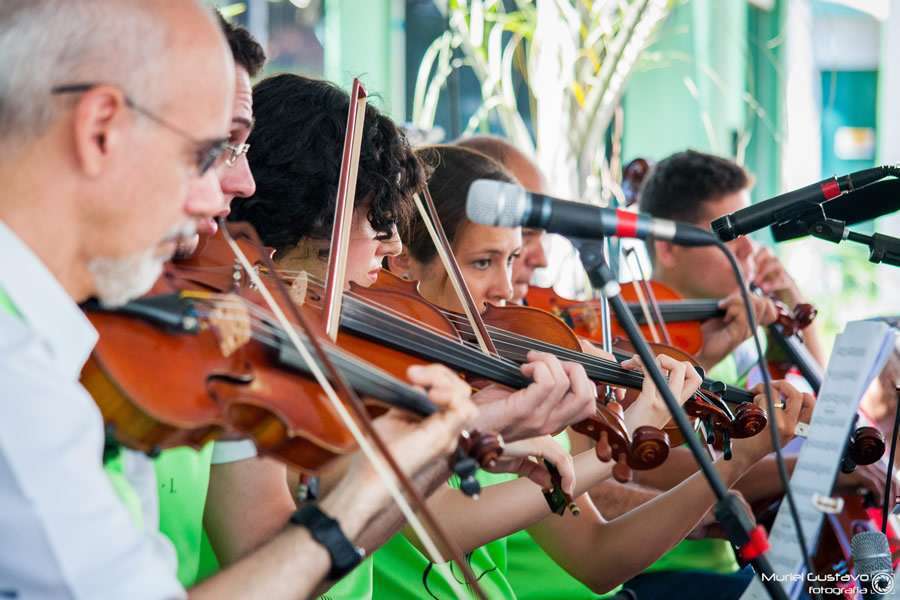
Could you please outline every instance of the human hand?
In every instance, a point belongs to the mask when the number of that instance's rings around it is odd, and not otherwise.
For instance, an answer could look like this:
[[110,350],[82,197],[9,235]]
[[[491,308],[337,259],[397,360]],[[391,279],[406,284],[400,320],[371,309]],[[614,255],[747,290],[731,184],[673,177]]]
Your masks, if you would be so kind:
[[529,362],[521,366],[521,372],[533,382],[526,388],[512,392],[500,386],[488,386],[473,396],[481,411],[477,424],[478,429],[484,431],[499,431],[508,442],[555,433],[594,414],[596,407],[596,387],[587,377],[582,366],[575,363],[561,361],[550,353],[531,351],[527,356]]
[[[767,414],[768,420],[766,427],[756,435],[741,439],[732,439],[733,456],[745,461],[746,466],[750,466],[774,450],[769,429],[774,424],[777,428],[780,447],[796,436],[795,431],[798,422],[809,423],[815,403],[814,397],[810,394],[801,392],[785,380],[772,381],[772,392],[776,407],[774,415]],[[763,392],[763,384],[759,384],[750,390],[755,394],[754,401],[762,410],[767,410],[766,396]],[[777,408],[778,404],[784,408]]]
[[543,461],[545,460],[555,466],[560,475],[562,491],[570,495],[574,494],[575,478],[574,463],[570,454],[557,442],[551,436],[540,436],[506,444],[503,455],[497,460],[496,464],[485,469],[495,473],[514,473],[530,479],[546,490],[551,489],[553,485],[552,478]]
[[[739,289],[719,302],[719,307],[725,310],[724,316],[705,320],[701,325],[704,343],[697,359],[704,368],[709,369],[716,365],[752,335],[741,293]],[[750,299],[757,324],[764,326],[773,323],[777,317],[777,310],[773,300],[751,293]]]
[[803,301],[799,288],[793,278],[788,274],[780,260],[769,248],[761,246],[755,253],[753,257],[756,268],[756,274],[753,281],[765,294],[773,294],[792,309],[799,303]]
[[[633,433],[638,427],[646,425],[662,428],[671,418],[671,414],[651,377],[647,374],[639,357],[635,356],[621,363],[623,367],[640,371],[644,373],[642,389],[637,399],[625,412],[625,422],[629,432]],[[691,363],[677,360],[666,355],[661,354],[656,357],[656,363],[668,380],[669,387],[681,406],[695,394],[702,381],[697,371]]]

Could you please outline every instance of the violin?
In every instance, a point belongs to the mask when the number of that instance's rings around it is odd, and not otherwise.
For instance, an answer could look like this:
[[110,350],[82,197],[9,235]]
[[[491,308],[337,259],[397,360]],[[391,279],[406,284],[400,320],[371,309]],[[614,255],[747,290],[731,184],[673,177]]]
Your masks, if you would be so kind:
[[[730,440],[754,435],[765,427],[765,413],[752,403],[754,397],[747,391],[704,378],[703,389],[706,395],[690,400],[684,407],[688,415],[703,424],[707,434],[707,442],[730,456]],[[696,350],[702,345],[702,335],[698,319],[710,318],[721,315],[722,311],[715,300],[684,301],[673,291],[658,282],[650,282],[658,296],[667,299],[659,303],[659,311],[672,317],[674,322],[666,324],[672,338]],[[588,339],[595,341],[600,339],[599,301],[579,302],[563,299],[551,289],[531,286],[527,299],[529,306],[544,304],[551,307],[550,312],[577,325],[576,331],[589,332]],[[651,349],[657,354],[666,354],[678,360],[696,363],[692,355],[680,346],[671,346],[650,342]],[[614,353],[619,361],[633,354],[633,347],[623,339],[624,333],[613,320],[612,330],[616,337]],[[633,313],[639,319],[646,314],[629,286],[623,286],[623,293]],[[671,422],[664,429],[674,444],[683,442],[682,435]],[[648,336],[647,322],[643,321],[642,331]],[[735,410],[731,410],[725,403],[735,404]],[[684,339],[694,340],[687,344]]]
[[[645,338],[652,339],[650,326],[654,320],[663,322],[668,333],[668,344],[695,356],[703,346],[703,338],[700,325],[703,320],[723,316],[725,311],[718,306],[718,301],[709,299],[685,300],[677,292],[657,281],[650,280],[645,282],[651,291],[650,297],[657,299],[658,315],[648,315],[639,301],[638,290],[633,286],[623,285],[621,295],[640,326]],[[600,340],[602,335],[599,300],[577,301],[564,298],[551,289],[531,286],[526,297],[526,304],[550,312],[563,320],[578,334],[589,340]],[[622,338],[626,335],[612,314],[612,336]]]
[[[410,364],[441,362],[473,380],[492,382],[516,389],[524,388],[531,382],[521,374],[519,366],[524,360],[524,353],[517,363],[507,357],[486,355],[462,339],[467,330],[456,321],[460,316],[437,308],[419,294],[416,283],[403,280],[383,270],[378,281],[368,288],[351,283],[349,292],[344,294],[337,345],[353,354],[365,356],[375,365],[396,376],[401,376]],[[616,458],[620,464],[614,471],[616,478],[630,477],[629,467],[652,468],[662,463],[669,448],[658,436],[638,436],[640,443],[636,451],[621,417],[601,409],[593,426],[592,437],[610,441],[600,445],[598,456]],[[180,276],[208,289],[223,291],[241,279],[239,271],[209,260],[211,256],[228,256],[221,247],[224,242],[217,236],[207,241],[203,256],[181,261]],[[290,283],[292,298],[306,310],[321,311],[324,303],[324,284],[307,274],[280,272],[280,276]],[[558,328],[562,327],[572,348],[581,355],[577,340],[560,321],[541,311],[531,310]],[[617,369],[632,377],[635,373],[622,369],[616,365]],[[640,378],[631,384],[640,386]]]
[[[112,311],[89,305],[86,314],[101,336],[81,379],[94,398],[114,434],[124,445],[153,454],[173,446],[188,445],[198,448],[228,432],[253,438],[261,453],[268,454],[304,472],[315,472],[334,457],[355,451],[357,445],[337,414],[321,399],[322,391],[285,335],[262,307],[257,292],[239,284],[214,292],[185,285],[192,278],[171,262],[150,294]],[[379,405],[399,408],[424,418],[436,410],[425,395],[392,375],[374,368],[337,346],[324,342],[325,350],[356,390]]]

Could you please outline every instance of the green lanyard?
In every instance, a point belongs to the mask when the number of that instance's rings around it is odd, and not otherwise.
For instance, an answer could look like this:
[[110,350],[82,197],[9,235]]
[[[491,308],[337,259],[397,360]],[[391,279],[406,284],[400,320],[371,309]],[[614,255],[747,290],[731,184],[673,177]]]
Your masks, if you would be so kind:
[[0,287],[0,313],[6,313],[10,315],[21,319],[22,315],[4,290]]

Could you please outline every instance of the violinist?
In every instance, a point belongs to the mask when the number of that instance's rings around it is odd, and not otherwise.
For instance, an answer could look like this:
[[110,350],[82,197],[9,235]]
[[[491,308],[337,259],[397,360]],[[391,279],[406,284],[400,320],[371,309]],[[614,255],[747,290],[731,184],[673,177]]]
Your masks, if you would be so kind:
[[[598,462],[593,449],[574,457],[575,489],[581,516],[553,516],[527,481],[501,481],[485,475],[485,488],[476,511],[461,506],[458,491],[443,487],[429,501],[436,511],[449,517],[461,548],[471,553],[471,563],[485,588],[500,598],[518,597],[506,571],[509,557],[506,535],[526,528],[531,537],[562,567],[594,592],[604,592],[640,571],[686,535],[712,505],[713,496],[699,473],[682,485],[618,519],[606,523],[585,492],[610,474],[609,465]],[[503,305],[511,295],[510,267],[522,241],[518,228],[495,228],[473,224],[465,218],[465,196],[469,185],[476,179],[512,180],[499,164],[480,153],[450,145],[419,149],[424,162],[433,168],[428,184],[441,221],[477,307],[483,309],[488,302]],[[434,565],[418,550],[412,535],[395,538],[375,555],[375,597],[448,597],[453,574],[445,565]],[[416,218],[406,234],[404,254],[388,259],[393,271],[418,282],[424,296],[445,309],[459,310],[459,304],[424,225]],[[719,461],[716,466],[728,484],[733,484],[750,466],[772,449],[764,435],[736,441],[734,461]],[[631,428],[637,423],[659,425],[669,418],[648,378],[639,399],[625,413]],[[696,372],[690,365],[659,357],[676,395],[683,401],[699,384]],[[808,414],[811,399],[787,387],[789,410],[775,416],[780,429],[795,424],[801,410]],[[635,412],[644,413],[635,420]]]
[[[500,163],[524,188],[532,192],[543,193],[548,190],[547,180],[536,164],[523,152],[502,138],[490,135],[477,135],[458,140],[455,145],[480,152]],[[535,270],[548,267],[548,260],[544,244],[545,232],[541,229],[522,227],[522,246],[512,265],[512,292],[511,303],[522,304],[529,290]]]
[[[251,440],[239,441],[216,441],[198,452],[185,446],[164,451],[155,459],[153,464],[160,491],[159,500],[159,529],[174,545],[178,558],[178,573],[180,582],[187,587],[216,570],[215,559],[209,547],[203,522],[215,509],[214,501],[207,504],[207,491],[211,466],[255,456],[256,450]],[[194,186],[187,206],[196,223],[196,233],[181,240],[176,251],[176,258],[188,257],[197,249],[200,235],[214,235],[217,230],[216,217],[228,215],[231,201],[248,197],[255,189],[255,183],[246,160],[247,140],[253,125],[252,89],[250,81],[262,68],[266,59],[264,50],[245,29],[231,25],[216,12],[216,18],[227,42],[234,62],[234,89],[228,145],[225,154],[225,163],[216,171],[216,178]],[[106,462],[105,467],[108,472],[122,471],[124,467],[120,456]]]
[[[669,156],[655,166],[645,182],[640,195],[640,211],[653,216],[686,222],[708,229],[710,221],[749,205],[749,191],[753,180],[742,167],[724,158],[689,150]],[[704,347],[698,356],[700,363],[709,370],[718,365],[750,336],[736,280],[724,255],[715,247],[689,248],[658,240],[646,245],[653,265],[653,277],[687,298],[703,298],[722,299],[721,306],[727,312],[723,318],[706,320],[703,324]],[[741,236],[727,244],[737,260],[746,281],[757,285],[767,294],[772,294],[792,308],[804,300],[801,291],[780,262],[769,249],[757,245],[749,237]],[[775,317],[774,305],[763,296],[752,297],[757,323],[762,326],[772,323]],[[826,364],[814,323],[802,331],[806,345],[821,364]],[[747,375],[744,363],[753,364],[752,358],[738,366],[739,376]]]
[[[0,158],[6,192],[0,200],[0,236],[6,255],[0,274],[0,376],[8,388],[0,428],[0,596],[30,598],[186,598],[176,576],[171,545],[155,533],[157,482],[145,456],[128,452],[127,469],[117,477],[102,470],[103,426],[98,408],[78,382],[79,372],[96,341],[96,333],[76,304],[93,296],[112,307],[146,292],[181,239],[194,231],[197,208],[195,187],[217,191],[216,170],[225,158],[234,87],[234,66],[219,28],[201,3],[121,0],[12,0],[0,12],[0,37],[3,85],[0,94],[0,131],[11,149]],[[190,591],[192,597],[245,598],[254,595],[275,599],[306,597],[330,571],[330,554],[304,527],[290,527],[227,571]],[[458,390],[438,403],[450,408],[412,428],[395,425],[394,444],[411,472],[447,450],[474,414],[465,390]],[[336,518],[351,540],[389,498],[367,464],[353,464],[353,479],[322,501],[322,508]]]
[[[550,558],[525,530],[508,537],[508,561],[509,579],[520,600],[541,598],[542,591],[530,584],[535,577],[548,582],[548,586],[567,598],[598,598],[597,594],[573,577]],[[480,135],[458,141],[457,145],[479,151],[500,162],[523,187],[537,193],[549,193],[546,180],[537,164],[508,141],[494,136]],[[661,490],[631,482],[622,484],[610,478],[591,489],[591,496],[604,518],[611,519],[618,517],[660,495]],[[535,269],[547,266],[542,240],[544,234],[542,230],[527,230],[523,228],[521,254],[513,261],[512,270],[513,295],[510,302],[519,303],[525,299]],[[594,443],[572,430],[567,430],[572,451],[578,452],[592,447]],[[706,525],[710,524],[710,514],[689,534],[690,538],[705,537]],[[601,598],[627,598],[629,593],[620,586]],[[706,580],[714,590],[716,582]],[[675,448],[671,453],[678,453],[683,449]]]

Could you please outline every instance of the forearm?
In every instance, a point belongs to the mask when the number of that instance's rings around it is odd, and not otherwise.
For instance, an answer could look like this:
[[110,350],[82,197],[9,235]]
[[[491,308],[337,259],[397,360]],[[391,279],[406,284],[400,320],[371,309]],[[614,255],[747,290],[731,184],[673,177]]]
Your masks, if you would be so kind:
[[612,480],[607,480],[590,489],[589,495],[605,519],[614,519],[651,500],[660,494],[659,489],[651,489],[635,484],[622,484]]
[[[403,527],[405,519],[396,503],[390,503],[385,509],[381,511],[366,525],[359,538],[358,545],[366,549],[368,554],[372,553]],[[424,498],[429,498],[439,488],[445,484],[450,474],[446,461],[437,461],[423,468],[418,475],[413,478],[413,484],[420,492]]]
[[[753,466],[738,482],[735,486],[736,490],[741,492],[749,503],[780,497],[784,491],[778,472],[774,453],[766,456]],[[797,459],[797,455],[785,456],[785,465],[789,476],[793,472]]]
[[[640,573],[694,529],[714,503],[715,497],[702,473],[696,473],[671,490],[614,520],[607,522],[597,519],[590,523],[568,515],[561,519],[546,519],[529,531],[557,563],[596,592],[604,592]],[[743,462],[718,460],[714,466],[727,486],[733,485],[748,468]]]
[[[331,566],[330,558],[327,552],[319,543],[312,539],[305,528],[289,526],[267,543],[227,568],[192,589],[189,594],[192,599],[227,598],[274,600],[308,598],[318,591]],[[342,486],[320,502],[320,506],[325,513],[336,519],[347,537],[355,543],[370,515],[369,511],[360,509],[356,497],[366,490]]]
[[635,483],[645,486],[665,491],[673,488],[689,477],[698,470],[697,463],[689,448],[682,446],[671,449],[668,457],[664,463],[655,469],[634,471],[633,478]]
[[[469,552],[492,541],[526,528],[552,514],[540,488],[528,478],[520,478],[515,480],[483,488],[476,505],[458,490],[447,487],[438,491],[428,502],[430,509],[444,519],[449,533],[463,552]],[[577,498],[611,475],[613,463],[602,463],[596,458],[595,451],[591,450],[574,457],[574,462],[576,477],[573,497]],[[421,544],[408,527],[405,533],[410,540],[421,549]],[[441,548],[443,554],[447,548]]]

